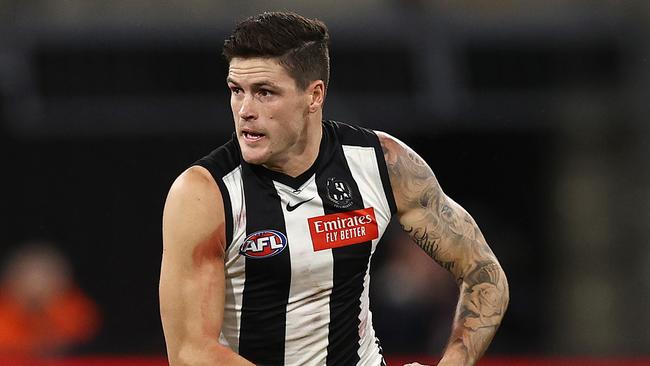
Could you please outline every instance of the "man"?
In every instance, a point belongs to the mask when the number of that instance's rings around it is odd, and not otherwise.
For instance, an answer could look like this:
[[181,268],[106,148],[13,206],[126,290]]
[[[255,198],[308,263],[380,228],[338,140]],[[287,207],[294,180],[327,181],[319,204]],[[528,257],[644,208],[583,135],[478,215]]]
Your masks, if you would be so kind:
[[374,334],[368,296],[370,258],[392,215],[397,214],[401,226],[424,251],[456,277],[461,291],[452,335],[439,365],[472,365],[481,357],[497,329],[508,303],[508,289],[505,275],[470,214],[444,194],[430,168],[414,151],[390,135],[321,118],[329,78],[328,33],[324,23],[291,13],[265,13],[242,21],[224,43],[224,54],[229,62],[228,84],[235,127],[234,138],[181,174],[171,187],[165,206],[163,221],[163,254],[160,285],[161,312],[170,365],[384,365],[381,348]]

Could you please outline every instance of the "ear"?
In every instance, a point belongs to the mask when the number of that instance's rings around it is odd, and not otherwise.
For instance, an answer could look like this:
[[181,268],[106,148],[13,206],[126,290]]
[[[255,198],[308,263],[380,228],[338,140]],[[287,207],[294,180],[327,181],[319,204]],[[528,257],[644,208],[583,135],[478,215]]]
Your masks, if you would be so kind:
[[307,88],[309,100],[309,112],[314,113],[322,109],[325,97],[325,88],[323,80],[314,80]]

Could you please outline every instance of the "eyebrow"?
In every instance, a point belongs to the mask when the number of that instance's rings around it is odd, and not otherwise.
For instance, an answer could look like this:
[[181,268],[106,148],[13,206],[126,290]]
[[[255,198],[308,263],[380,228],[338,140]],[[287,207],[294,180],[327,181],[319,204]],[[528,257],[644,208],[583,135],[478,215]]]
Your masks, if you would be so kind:
[[[261,82],[257,82],[250,85],[254,89],[258,89],[262,87],[266,87],[277,88],[277,86],[275,83],[268,81],[265,81]],[[227,77],[226,81],[233,84],[237,86],[241,85],[238,83],[230,77]]]

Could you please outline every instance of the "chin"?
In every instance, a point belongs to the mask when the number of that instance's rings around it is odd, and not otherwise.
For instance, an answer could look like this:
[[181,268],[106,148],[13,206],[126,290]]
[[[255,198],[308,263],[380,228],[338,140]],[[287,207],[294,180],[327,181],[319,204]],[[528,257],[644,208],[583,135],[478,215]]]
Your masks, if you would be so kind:
[[252,158],[248,158],[245,156],[243,156],[244,161],[249,164],[256,165],[263,165],[265,162],[265,160],[260,158],[261,159]]
[[265,154],[254,151],[250,151],[249,149],[242,148],[242,156],[245,162],[249,164],[261,165],[265,163],[268,159],[269,158]]

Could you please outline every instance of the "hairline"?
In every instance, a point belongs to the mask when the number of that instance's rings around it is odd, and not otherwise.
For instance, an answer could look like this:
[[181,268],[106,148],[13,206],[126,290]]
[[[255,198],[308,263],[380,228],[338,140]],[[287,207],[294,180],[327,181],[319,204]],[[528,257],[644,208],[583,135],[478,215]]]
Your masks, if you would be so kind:
[[[255,55],[247,56],[232,56],[228,62],[229,70],[233,59],[237,59],[246,60],[257,59],[270,60],[274,61],[279,65],[286,71],[288,76],[293,80],[297,88],[301,90],[306,91],[311,83],[318,80],[322,81],[325,86],[325,81],[320,78],[315,78],[306,82],[304,88],[300,86],[300,83],[297,78],[292,75],[292,71],[286,62],[282,62],[283,59],[288,59],[287,55],[293,50],[291,50],[280,56]],[[225,81],[230,82],[230,76],[228,75]]]

